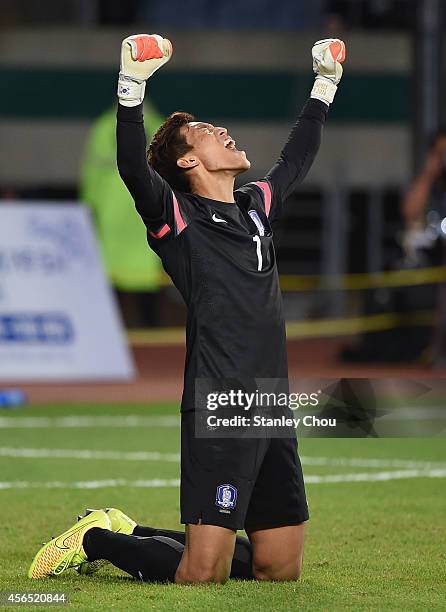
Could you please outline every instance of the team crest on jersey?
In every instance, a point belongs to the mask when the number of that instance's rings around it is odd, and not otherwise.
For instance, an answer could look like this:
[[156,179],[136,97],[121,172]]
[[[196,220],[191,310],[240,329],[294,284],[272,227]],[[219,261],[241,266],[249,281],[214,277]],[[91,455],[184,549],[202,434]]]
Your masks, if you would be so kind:
[[237,489],[233,485],[229,484],[218,485],[216,493],[216,498],[215,502],[217,506],[226,510],[235,509],[236,505],[237,497]]
[[253,210],[249,210],[248,213],[251,218],[254,222],[259,232],[260,237],[265,235],[265,230],[264,226],[261,221],[257,211]]

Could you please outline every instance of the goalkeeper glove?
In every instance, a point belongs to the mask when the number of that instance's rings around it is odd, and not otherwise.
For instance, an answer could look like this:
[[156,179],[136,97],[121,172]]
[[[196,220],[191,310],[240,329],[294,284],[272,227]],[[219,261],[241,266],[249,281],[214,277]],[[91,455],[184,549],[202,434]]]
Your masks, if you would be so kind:
[[310,97],[318,99],[328,104],[332,103],[337,90],[337,86],[341,79],[343,73],[343,69],[341,64],[345,59],[345,43],[338,39],[324,39],[316,42],[312,48],[313,66],[313,70],[316,75],[315,82]]
[[117,93],[120,104],[130,107],[139,105],[143,101],[144,97],[146,81],[150,76],[171,58],[172,54],[172,45],[169,40],[162,37],[156,34],[150,35],[142,34],[127,37],[123,40],[121,48],[121,59]]

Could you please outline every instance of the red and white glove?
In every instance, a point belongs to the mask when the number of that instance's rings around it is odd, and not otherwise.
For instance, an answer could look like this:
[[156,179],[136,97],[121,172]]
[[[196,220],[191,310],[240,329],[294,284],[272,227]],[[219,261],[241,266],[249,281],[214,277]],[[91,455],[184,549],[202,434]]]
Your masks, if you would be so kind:
[[324,39],[316,42],[312,48],[313,66],[313,70],[316,75],[315,82],[311,93],[311,97],[322,101],[329,105],[333,102],[337,90],[337,86],[341,80],[343,72],[342,63],[345,59],[346,53],[345,44],[342,40],[336,39]]
[[171,58],[173,49],[170,41],[156,34],[149,35],[145,34],[139,34],[130,36],[124,39],[121,48],[121,59],[117,93],[120,104],[131,107],[139,105],[144,99],[146,80],[157,70]]

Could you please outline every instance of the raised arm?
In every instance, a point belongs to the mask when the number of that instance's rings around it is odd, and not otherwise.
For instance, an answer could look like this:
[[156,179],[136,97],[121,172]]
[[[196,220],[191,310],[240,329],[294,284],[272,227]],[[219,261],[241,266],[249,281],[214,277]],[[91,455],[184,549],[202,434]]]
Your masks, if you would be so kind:
[[142,104],[134,107],[125,107],[118,103],[116,138],[117,136],[117,164],[120,175],[132,196],[137,210],[147,226],[151,220],[162,218],[164,207],[163,203],[168,193],[168,186],[158,173],[151,168],[147,161],[146,152],[146,137],[144,125]]
[[327,104],[319,100],[309,99],[302,110],[276,163],[267,174],[266,178],[271,184],[274,194],[274,199],[284,201],[304,179],[312,165],[320,146],[322,130],[328,110]]
[[320,145],[322,132],[329,106],[333,101],[343,70],[341,64],[345,58],[345,44],[337,39],[329,39],[316,42],[312,50],[313,67],[316,77],[310,98],[305,105],[295,124],[287,141],[276,163],[266,175],[266,179],[272,189],[272,205],[271,216],[276,217],[280,211],[283,202],[295,189],[298,184],[303,181],[312,165]]
[[146,80],[160,67],[171,58],[172,47],[169,41],[157,35],[135,35],[127,38],[123,41],[121,51],[121,63],[118,86],[117,139],[117,163],[119,172],[134,200],[136,208],[147,226],[158,226],[163,219],[166,203],[171,197],[171,190],[162,177],[148,164],[146,154],[146,137],[143,116],[143,103]]

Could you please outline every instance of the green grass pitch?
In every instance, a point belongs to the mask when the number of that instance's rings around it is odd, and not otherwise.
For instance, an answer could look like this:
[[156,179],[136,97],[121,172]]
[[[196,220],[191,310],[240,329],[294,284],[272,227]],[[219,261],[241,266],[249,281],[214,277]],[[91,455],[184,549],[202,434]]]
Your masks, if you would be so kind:
[[[85,507],[118,506],[142,524],[179,529],[179,496],[175,481],[179,476],[179,430],[175,405],[80,406],[64,405],[0,412],[0,558],[0,591],[68,592],[71,609],[82,610],[310,610],[446,610],[446,446],[444,438],[418,439],[301,439],[300,452],[303,457],[311,516],[308,526],[303,577],[296,583],[265,583],[230,581],[225,585],[187,586],[144,584],[133,580],[109,566],[94,576],[80,577],[73,569],[58,578],[32,582],[26,576],[29,563],[42,542],[67,528]],[[38,606],[41,610],[63,608]],[[156,415],[168,417],[157,422]],[[7,611],[20,606],[6,606]]]

